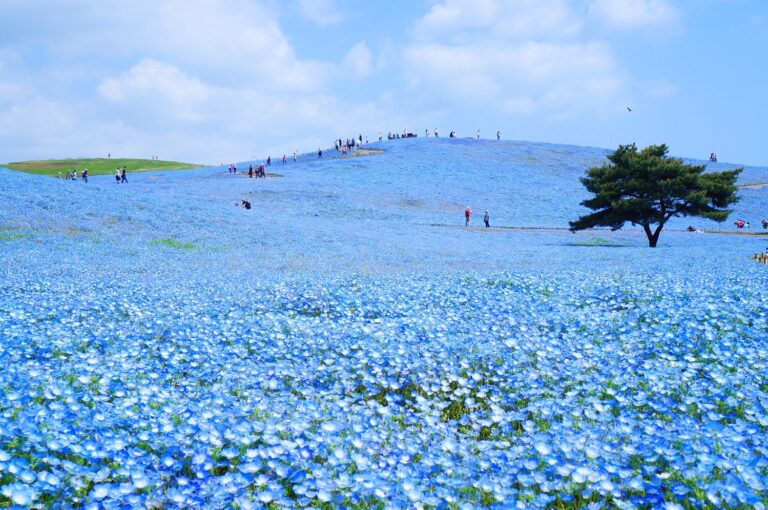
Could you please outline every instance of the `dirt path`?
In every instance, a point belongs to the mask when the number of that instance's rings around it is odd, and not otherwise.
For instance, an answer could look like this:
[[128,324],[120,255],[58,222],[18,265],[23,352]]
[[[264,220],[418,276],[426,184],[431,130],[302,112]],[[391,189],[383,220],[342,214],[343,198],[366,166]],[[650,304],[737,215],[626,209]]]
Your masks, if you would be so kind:
[[[474,225],[467,228],[460,224],[422,223],[423,226],[464,230],[475,232],[479,231],[492,233],[497,232],[519,231],[526,232],[568,232],[570,228],[564,227],[545,227],[523,226],[494,226],[487,228],[482,225]],[[768,231],[755,231],[753,232],[745,231],[701,230],[689,233],[693,234],[700,233],[706,234],[725,235],[755,237],[768,237]],[[608,230],[589,229],[581,232],[601,233],[609,235],[615,233]],[[688,233],[687,229],[665,229],[666,232],[673,232]],[[643,233],[641,229],[622,229],[621,232],[638,232]]]

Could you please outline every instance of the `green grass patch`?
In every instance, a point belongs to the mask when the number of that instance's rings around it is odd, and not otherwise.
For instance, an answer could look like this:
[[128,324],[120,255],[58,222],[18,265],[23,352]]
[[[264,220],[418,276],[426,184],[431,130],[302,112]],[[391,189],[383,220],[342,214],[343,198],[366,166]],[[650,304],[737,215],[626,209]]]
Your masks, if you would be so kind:
[[82,169],[87,168],[89,176],[100,175],[114,175],[117,168],[125,167],[129,177],[131,173],[164,170],[180,170],[204,167],[204,165],[170,161],[120,158],[116,159],[100,158],[81,158],[77,159],[43,160],[35,161],[14,162],[0,165],[11,170],[21,171],[38,175],[57,177],[60,172],[63,177],[67,171],[77,170],[79,176]]
[[568,246],[595,247],[626,247],[630,245],[622,243],[603,238],[597,237],[570,243],[567,243]]
[[152,244],[165,246],[169,248],[183,250],[192,250],[198,247],[193,243],[186,242],[182,242],[172,238],[163,239],[152,241]]
[[0,242],[6,241],[12,241],[22,239],[26,236],[25,235],[21,233],[6,233],[0,232]]
[[23,232],[21,232],[19,227],[11,226],[0,226],[0,242],[7,241],[12,241],[22,239],[28,236]]

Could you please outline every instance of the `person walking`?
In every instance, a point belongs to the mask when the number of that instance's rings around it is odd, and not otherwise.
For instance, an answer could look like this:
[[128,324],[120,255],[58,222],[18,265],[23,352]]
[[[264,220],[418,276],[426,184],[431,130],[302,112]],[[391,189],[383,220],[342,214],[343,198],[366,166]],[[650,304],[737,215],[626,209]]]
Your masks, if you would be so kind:
[[489,220],[489,214],[488,210],[485,210],[484,213],[483,220],[485,224],[486,228],[488,228],[490,227]]
[[470,224],[471,210],[469,206],[467,206],[464,212],[465,218],[465,227],[469,227]]
[[88,181],[88,173],[87,168],[86,168],[82,170],[81,177],[84,183],[87,183]]
[[266,161],[266,166],[271,166],[271,156],[268,156],[267,160]]
[[297,152],[298,151],[294,150],[293,157],[293,162],[295,163],[297,160]]
[[121,172],[120,168],[117,168],[116,171],[115,178],[117,183],[119,184],[121,180]]
[[497,141],[500,140],[500,131],[501,130],[497,131],[496,135],[497,137]]
[[319,147],[318,152],[318,159],[321,159],[323,155],[323,153],[321,149]]
[[128,183],[126,176],[126,167],[122,167],[122,168],[120,172],[120,183]]
[[476,133],[476,139],[478,139],[479,141],[480,135],[480,130],[478,129]]
[[286,157],[285,153],[282,157],[282,163],[285,164],[286,164]]

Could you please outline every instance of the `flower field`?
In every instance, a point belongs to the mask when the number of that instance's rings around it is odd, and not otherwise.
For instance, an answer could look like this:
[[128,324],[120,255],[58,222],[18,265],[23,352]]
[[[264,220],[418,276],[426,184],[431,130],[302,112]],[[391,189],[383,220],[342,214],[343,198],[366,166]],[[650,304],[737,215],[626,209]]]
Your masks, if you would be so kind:
[[[601,163],[605,150],[518,142],[419,139],[379,143],[384,155],[318,160],[312,155],[270,169],[282,177],[254,179],[219,168],[136,175],[120,186],[108,175],[87,183],[65,182],[0,170],[0,488],[0,507],[169,508],[766,508],[768,497],[768,269],[748,258],[765,247],[766,237],[687,233],[685,225],[731,233],[732,227],[689,218],[672,221],[653,251],[639,230],[567,233],[567,222],[580,214],[584,192],[578,180],[586,167]],[[745,188],[733,216],[747,217],[756,228],[768,205],[768,188]],[[743,183],[768,182],[768,169],[745,168]],[[469,204],[474,211],[473,228],[464,229],[462,211]],[[490,210],[492,229],[480,227],[483,209]],[[251,210],[234,207],[243,198],[254,204]]]

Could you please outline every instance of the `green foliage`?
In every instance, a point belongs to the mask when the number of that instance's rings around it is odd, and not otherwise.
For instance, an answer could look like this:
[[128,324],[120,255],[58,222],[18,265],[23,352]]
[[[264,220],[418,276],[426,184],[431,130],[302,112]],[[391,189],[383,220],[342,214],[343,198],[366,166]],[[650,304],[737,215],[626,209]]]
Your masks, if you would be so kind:
[[182,242],[172,238],[167,238],[154,241],[153,240],[153,244],[163,245],[170,248],[184,250],[192,250],[198,247],[194,243]]
[[643,227],[651,247],[655,247],[662,228],[670,218],[681,216],[699,216],[721,222],[726,220],[730,212],[727,208],[738,200],[735,182],[742,169],[738,169],[714,173],[704,173],[705,165],[688,165],[677,159],[667,157],[667,145],[651,145],[639,152],[634,144],[621,146],[608,157],[610,163],[588,169],[581,182],[593,196],[581,203],[595,212],[570,223],[571,231],[581,230],[603,225],[614,230],[621,229],[626,222]]
[[40,175],[56,177],[60,171],[63,175],[67,171],[78,170],[78,175],[86,167],[90,176],[114,174],[117,167],[125,167],[128,174],[140,172],[163,170],[175,170],[199,168],[203,165],[192,164],[170,161],[119,158],[115,159],[101,158],[82,158],[78,159],[47,160],[18,162],[2,164],[0,166],[14,170]]

